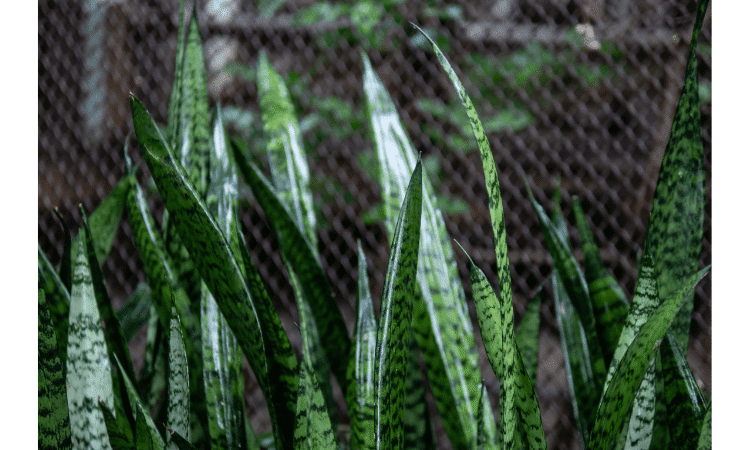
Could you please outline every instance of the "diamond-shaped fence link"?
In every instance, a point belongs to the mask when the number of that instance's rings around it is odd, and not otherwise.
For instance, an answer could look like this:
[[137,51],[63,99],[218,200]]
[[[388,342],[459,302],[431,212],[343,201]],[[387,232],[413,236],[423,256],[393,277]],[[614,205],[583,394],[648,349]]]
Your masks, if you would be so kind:
[[[548,211],[558,178],[562,188],[562,210],[573,227],[571,196],[579,196],[607,267],[632,298],[639,252],[643,241],[660,162],[683,81],[687,49],[695,15],[696,1],[502,0],[455,4],[406,0],[345,2],[207,0],[198,3],[211,101],[223,104],[232,135],[245,143],[262,162],[263,136],[254,74],[259,52],[264,51],[290,88],[304,134],[318,216],[321,260],[351,330],[356,282],[356,241],[360,240],[368,258],[372,294],[378,307],[389,247],[378,209],[380,194],[373,169],[374,149],[365,115],[360,52],[365,52],[388,90],[437,190],[450,236],[464,246],[496,287],[497,283],[486,193],[479,155],[453,88],[426,43],[408,22],[416,23],[434,38],[456,68],[485,125],[498,168],[505,210],[515,306],[518,320],[532,294],[551,272],[551,258],[545,250],[540,227],[522,185],[524,175]],[[74,231],[80,224],[79,202],[91,212],[124,174],[124,143],[129,139],[132,159],[140,160],[131,132],[128,97],[130,91],[140,98],[157,120],[164,124],[174,71],[179,1],[39,1],[39,242],[54,265],[59,263],[64,237],[52,209],[57,206]],[[550,291],[544,290],[538,392],[548,444],[555,449],[579,448]],[[249,194],[242,218],[250,246],[295,348],[301,346],[294,325],[297,314],[273,232]],[[711,13],[709,9],[701,35],[698,54],[702,127],[707,175],[707,211],[701,267],[711,260]],[[118,307],[145,275],[125,220],[103,269],[110,295]],[[688,360],[703,390],[711,394],[711,276],[697,288]],[[270,430],[258,387],[250,382],[247,397],[256,433]],[[499,387],[481,348],[482,372],[495,403]],[[157,193],[149,200],[159,222],[163,208]],[[460,262],[460,274],[469,295],[468,269]],[[141,166],[138,179],[147,187],[147,170]],[[571,232],[574,248],[581,248],[576,231]],[[472,301],[468,304],[479,337]],[[448,442],[438,425],[438,441]]]

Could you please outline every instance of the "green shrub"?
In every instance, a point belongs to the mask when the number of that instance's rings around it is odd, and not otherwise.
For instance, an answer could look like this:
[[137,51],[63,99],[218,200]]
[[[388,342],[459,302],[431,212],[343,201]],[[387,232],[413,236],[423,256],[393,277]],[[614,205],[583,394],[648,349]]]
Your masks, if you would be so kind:
[[[225,135],[222,108],[217,105],[210,117],[198,23],[194,13],[184,42],[184,24],[180,26],[176,76],[169,105],[169,121],[163,134],[139,99],[131,97],[132,118],[141,153],[167,209],[161,230],[157,228],[125,149],[127,168],[125,178],[85,221],[75,241],[67,230],[62,264],[55,270],[39,247],[39,448],[126,449],[196,448],[279,449],[416,449],[436,446],[418,359],[421,353],[442,424],[454,449],[547,448],[535,389],[539,339],[539,295],[535,297],[514,332],[510,273],[499,181],[489,144],[471,100],[437,45],[424,34],[457,91],[482,157],[499,279],[499,297],[472,259],[454,255],[434,188],[402,126],[392,100],[363,54],[364,86],[384,205],[381,209],[391,246],[379,317],[374,316],[364,253],[358,248],[359,272],[354,333],[350,338],[319,260],[316,220],[301,133],[286,85],[263,56],[256,71],[271,180]],[[527,188],[554,262],[551,282],[575,417],[583,448],[710,448],[710,410],[685,360],[694,288],[709,268],[698,269],[706,201],[695,46],[708,1],[701,1],[690,47],[685,82],[659,176],[633,300],[629,301],[602,263],[579,202],[573,204],[584,253],[584,272],[574,257],[558,200],[549,216]],[[302,358],[297,359],[250,253],[238,220],[238,171],[275,231],[299,311]],[[122,211],[126,210],[149,285],[138,289],[118,312],[112,309],[100,268],[109,253]],[[501,385],[496,421],[479,370],[477,346],[456,265],[467,260],[481,335],[491,366]],[[244,411],[242,357],[248,360],[266,400],[273,431],[256,437]],[[140,377],[135,375],[127,343],[144,323],[148,323],[145,359]],[[350,427],[339,429],[330,378],[331,371],[346,398]]]

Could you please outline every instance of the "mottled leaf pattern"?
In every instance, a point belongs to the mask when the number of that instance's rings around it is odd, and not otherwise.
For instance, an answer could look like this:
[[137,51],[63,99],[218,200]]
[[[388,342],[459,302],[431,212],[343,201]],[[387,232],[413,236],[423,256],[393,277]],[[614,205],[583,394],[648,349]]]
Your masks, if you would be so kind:
[[382,296],[375,357],[376,361],[376,449],[402,450],[404,445],[404,390],[407,349],[411,325],[420,234],[420,225],[422,205],[422,165],[420,159],[416,165],[403,203],[391,244],[389,262],[386,274]]
[[257,268],[254,264],[249,253],[237,219],[240,214],[236,213],[234,223],[234,233],[238,240],[240,252],[245,269],[247,286],[256,305],[256,310],[259,316],[264,336],[269,344],[265,347],[268,364],[268,378],[280,386],[278,391],[287,405],[288,409],[292,411],[296,410],[296,402],[298,378],[298,361],[274,307]]
[[[653,255],[660,301],[665,301],[697,270],[702,246],[706,196],[703,145],[701,134],[696,53],[698,37],[708,5],[708,0],[701,0],[698,4],[698,9],[687,59],[685,82],[678,104],[658,178],[643,251]],[[692,296],[675,320],[672,331],[680,344],[683,353],[687,352],[688,336],[693,307]]]
[[317,245],[316,222],[311,191],[309,187],[310,179],[309,170],[301,139],[302,137],[288,91],[282,79],[271,66],[265,53],[263,51],[259,57],[257,77],[263,124],[268,143],[268,154],[273,183],[280,199],[290,212],[296,224],[303,232],[310,243],[313,251],[317,256]]
[[167,128],[165,133],[169,144],[173,149],[177,146],[180,116],[182,89],[182,68],[184,56],[184,38],[185,34],[184,25],[184,16],[185,0],[180,0],[178,20],[178,33],[177,50],[175,60],[175,77],[172,86],[168,109],[168,119]]
[[128,345],[116,316],[104,282],[104,278],[99,264],[96,259],[95,248],[92,232],[82,205],[81,204],[80,208],[83,219],[83,229],[86,235],[85,246],[91,274],[94,291],[99,313],[104,323],[104,335],[108,350],[108,354],[114,354],[122,361],[127,361],[125,367],[128,375],[132,381],[136,379],[129,350]]
[[515,405],[517,428],[520,429],[525,441],[525,448],[533,450],[547,450],[547,445],[542,424],[540,408],[535,390],[524,364],[517,343],[513,343],[514,350],[513,373],[512,377],[515,384],[515,397],[514,401]]
[[[272,227],[284,239],[278,239],[282,254],[291,266],[299,281],[306,298],[309,302],[320,334],[327,337],[322,341],[328,361],[346,361],[349,352],[350,340],[343,318],[333,297],[328,280],[309,243],[297,226],[291,216],[270,185],[257,168],[251,165],[244,156],[235,147],[235,160],[240,171],[266,215]],[[343,391],[346,392],[346,364],[334,364],[332,370]]]
[[478,422],[477,431],[477,439],[476,450],[500,450],[497,433],[497,428],[495,422],[494,417],[488,397],[486,386],[482,384],[479,406],[476,417]]
[[541,289],[544,283],[540,287],[527,306],[526,310],[519,323],[516,332],[516,340],[523,359],[524,365],[527,369],[532,385],[536,386],[539,352],[540,333]]
[[301,313],[300,318],[300,332],[302,336],[302,359],[300,366],[295,427],[294,434],[294,450],[336,450],[336,440],[323,395],[317,382],[310,353],[307,316]]
[[[169,368],[168,390],[167,395],[168,402],[167,415],[167,427],[172,430],[177,431],[189,439],[190,423],[190,394],[188,366],[180,319],[176,309],[172,306],[169,337],[169,356],[168,360]],[[172,450],[177,447],[170,442],[168,433],[167,438],[167,447]]]
[[593,313],[596,319],[597,334],[602,348],[605,365],[609,365],[611,361],[627,316],[628,304],[626,296],[613,277],[604,266],[579,200],[573,197],[573,206],[577,225],[585,257],[584,262],[586,280],[593,307]]
[[434,448],[434,439],[432,435],[432,428],[426,398],[426,391],[420,364],[419,349],[412,329],[409,333],[406,360],[404,392],[405,392],[404,407],[404,449],[425,450]]
[[640,329],[619,364],[603,396],[591,434],[588,448],[594,450],[607,449],[614,445],[619,435],[633,400],[636,389],[641,382],[649,362],[658,347],[658,343],[663,337],[678,311],[690,298],[690,294],[696,285],[705,275],[709,268],[707,267],[693,275],[674,295],[664,302],[659,307]]
[[351,425],[351,449],[375,450],[375,402],[376,398],[375,385],[375,354],[377,334],[377,322],[375,318],[368,280],[366,259],[361,247],[361,243],[358,239],[358,285],[355,310],[357,314],[354,331],[349,366],[349,386],[347,394],[347,404],[349,412]]
[[[478,404],[480,375],[472,327],[452,248],[442,215],[438,209],[434,189],[426,176],[423,180],[423,201],[420,244],[413,322],[415,337],[425,359],[428,377],[449,438],[455,446],[469,446],[474,444],[476,422],[474,416]],[[417,155],[400,121],[395,106],[371,65],[369,59],[363,54],[364,75],[363,80],[379,165],[381,190],[386,206],[386,229],[392,239],[395,225]]]
[[[246,440],[244,422],[244,387],[242,369],[242,356],[235,337],[204,282],[201,282],[201,312],[203,369],[208,419],[208,427],[212,449],[246,449]],[[208,209],[213,215],[219,227],[228,239],[236,260],[241,261],[239,251],[239,240],[235,230],[235,206],[237,198],[237,176],[229,157],[221,109],[217,103],[214,112],[210,145],[210,181],[206,203]],[[245,274],[244,264],[240,264],[241,271]],[[253,295],[253,300],[257,303],[258,299]]]
[[[130,407],[135,415],[136,429],[135,435],[136,447],[138,450],[147,449],[161,450],[165,449],[164,443],[152,419],[142,404],[134,386],[128,378],[123,376],[125,386]],[[124,370],[119,360],[116,360],[120,372],[124,375]]]
[[661,354],[662,370],[664,377],[665,394],[671,440],[671,447],[676,448],[695,448],[698,443],[704,417],[707,411],[707,403],[692,373],[676,339],[672,334],[668,333],[661,343]]
[[[311,193],[309,184],[310,178],[306,157],[302,150],[301,135],[287,89],[280,77],[272,68],[264,52],[259,56],[258,69],[258,85],[264,129],[268,144],[267,150],[275,193],[290,215],[296,226],[309,243],[314,256],[318,258],[316,225]],[[308,339],[311,359],[318,383],[324,397],[332,423],[337,423],[335,407],[330,379],[331,368],[322,343],[319,330],[309,301],[288,257],[282,254],[294,293],[300,315],[305,314],[309,317],[308,326]],[[285,240],[284,233],[277,229],[278,240]]]
[[587,448],[588,437],[591,429],[600,395],[594,388],[594,384],[592,380],[594,376],[589,355],[585,350],[587,346],[586,341],[587,337],[580,319],[556,270],[553,267],[552,282],[552,288],[556,314],[560,335],[568,383],[576,423],[583,449]]
[[38,288],[44,289],[46,302],[50,311],[51,322],[55,330],[55,336],[57,343],[57,349],[60,360],[63,364],[63,375],[65,375],[67,356],[68,331],[70,300],[70,293],[65,287],[60,278],[39,245],[38,246]]
[[97,404],[100,398],[110,409],[114,406],[110,364],[104,334],[100,324],[101,319],[98,311],[84,239],[78,241],[78,250],[74,268],[70,309],[66,383],[70,386],[67,392],[72,444],[74,449],[111,449],[103,416]]
[[71,435],[66,386],[66,382],[57,349],[57,342],[43,288],[39,289],[38,294],[38,443],[39,450],[71,449]]
[[134,438],[130,422],[126,419],[124,411],[120,409],[117,414],[113,413],[104,403],[100,401],[99,406],[104,417],[110,444],[113,450],[136,450]]
[[711,404],[709,404],[708,409],[704,417],[703,421],[700,435],[698,443],[697,450],[710,450],[712,446],[711,444],[712,442],[711,435],[712,437],[711,428]]
[[[499,429],[502,439],[502,448],[511,449],[516,424],[514,410],[514,402],[516,383],[513,376],[514,368],[515,337],[513,331],[513,317],[512,306],[509,302],[501,303],[492,288],[483,272],[475,265],[467,253],[470,267],[470,277],[475,305],[482,338],[490,364],[497,378],[501,380],[502,386],[500,393]],[[509,321],[505,315],[510,315]]]
[[239,267],[223,234],[188,180],[184,171],[175,161],[155,123],[141,103],[131,96],[131,106],[136,134],[146,160],[166,207],[180,234],[192,237],[184,243],[209,289],[218,303],[259,381],[268,402],[272,417],[278,412],[284,420],[279,420],[275,431],[281,440],[283,436],[291,436],[291,411],[286,410],[286,404],[278,398],[284,397],[272,395],[272,390],[282,387],[275,383],[269,383],[267,377],[267,367],[264,348],[265,344],[254,306]]
[[[585,345],[580,351],[576,350],[580,357],[585,357],[587,361],[584,369],[591,370],[591,376],[580,385],[584,392],[577,392],[576,395],[582,395],[579,399],[579,413],[583,415],[588,423],[593,423],[596,406],[596,399],[600,397],[607,372],[597,331],[596,322],[588,289],[582,272],[572,252],[567,234],[567,229],[562,222],[561,215],[558,207],[556,215],[560,218],[551,220],[534,197],[530,187],[526,184],[529,199],[539,219],[545,239],[545,245],[552,256],[557,274],[579,319],[579,323],[585,334],[585,339],[577,339],[576,345]],[[582,438],[585,442],[586,438],[582,432]]]

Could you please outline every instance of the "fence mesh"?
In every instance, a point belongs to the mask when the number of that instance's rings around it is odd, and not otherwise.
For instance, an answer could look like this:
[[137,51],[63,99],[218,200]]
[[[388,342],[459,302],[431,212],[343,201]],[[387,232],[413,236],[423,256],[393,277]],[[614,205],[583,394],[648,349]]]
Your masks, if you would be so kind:
[[[263,139],[254,74],[259,52],[264,51],[289,85],[302,126],[318,211],[321,260],[351,332],[356,281],[356,242],[360,239],[368,260],[372,291],[377,309],[389,247],[377,206],[382,201],[373,168],[374,149],[364,111],[360,51],[367,54],[392,97],[439,196],[450,236],[459,241],[497,287],[486,192],[479,155],[454,91],[431,51],[409,21],[431,33],[454,66],[476,105],[487,131],[499,172],[506,217],[516,320],[523,313],[532,293],[551,272],[551,257],[546,252],[540,227],[523,188],[523,175],[548,211],[558,178],[562,188],[562,208],[570,225],[574,224],[570,197],[579,197],[606,266],[631,298],[658,170],[683,81],[687,50],[696,10],[696,1],[496,0],[455,4],[406,0],[342,2],[209,0],[198,4],[211,101],[223,104],[232,134],[260,157]],[[79,202],[91,212],[124,174],[123,146],[129,138],[132,158],[140,160],[130,129],[128,93],[136,94],[159,122],[165,123],[176,49],[179,2],[95,0],[39,1],[39,208],[38,241],[54,265],[61,260],[63,231],[52,210],[57,206],[74,230],[80,225]],[[555,449],[579,448],[552,301],[548,286],[543,297],[538,393],[548,444]],[[295,326],[296,310],[273,233],[256,204],[244,204],[242,220],[255,257],[295,348],[300,349]],[[111,298],[118,307],[145,277],[127,222],[123,221],[103,270]],[[701,117],[707,175],[707,210],[701,267],[711,260],[711,13],[709,8],[699,43],[698,66],[701,89]],[[711,278],[697,287],[688,359],[702,389],[711,394]],[[270,430],[259,388],[250,382],[246,391],[255,432]],[[495,410],[499,386],[481,348],[480,359]],[[157,193],[149,201],[159,221],[163,208]],[[466,293],[470,293],[468,268],[458,264]],[[438,441],[448,449],[447,439],[438,425]],[[573,248],[581,248],[576,231],[572,231]],[[469,303],[476,331],[477,316]],[[138,176],[147,184],[143,166]]]

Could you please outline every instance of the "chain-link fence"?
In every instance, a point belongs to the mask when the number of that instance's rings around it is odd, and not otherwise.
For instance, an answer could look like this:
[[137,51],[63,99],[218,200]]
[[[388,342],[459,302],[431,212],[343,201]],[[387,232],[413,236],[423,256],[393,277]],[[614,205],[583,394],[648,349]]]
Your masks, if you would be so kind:
[[[550,275],[551,264],[536,217],[522,186],[524,174],[547,210],[559,176],[562,189],[562,209],[572,225],[571,196],[579,196],[606,265],[631,298],[634,289],[637,259],[643,240],[658,170],[682,84],[696,1],[487,0],[458,5],[407,0],[352,2],[206,0],[198,3],[211,101],[223,104],[233,136],[260,157],[263,139],[254,69],[262,50],[290,87],[304,135],[320,226],[319,234],[321,259],[351,331],[356,280],[356,241],[360,239],[368,260],[373,297],[378,304],[388,255],[387,237],[379,215],[380,194],[373,171],[374,149],[365,113],[360,52],[366,52],[393,99],[416,149],[422,152],[426,173],[435,184],[451,238],[458,240],[497,287],[486,193],[480,160],[467,121],[449,81],[423,39],[408,22],[416,23],[435,39],[455,67],[481,115],[498,166],[505,209],[516,316],[522,314],[533,291]],[[130,132],[128,92],[136,94],[159,122],[165,123],[176,49],[179,2],[90,0],[68,2],[39,0],[39,243],[55,265],[62,251],[62,230],[51,209],[57,206],[74,229],[80,224],[79,203],[91,212],[124,174],[123,147],[129,138],[133,160],[140,159]],[[579,448],[551,296],[544,290],[538,392],[549,448]],[[273,234],[258,207],[251,201],[243,207],[243,223],[250,239],[260,244],[253,253],[289,334],[295,336],[296,309]],[[709,8],[698,49],[702,126],[707,174],[707,213],[701,267],[711,260],[711,13]],[[711,276],[697,288],[688,359],[703,390],[711,394]],[[110,295],[118,306],[144,277],[127,222],[123,222],[104,270]],[[260,390],[248,385],[248,401],[256,433],[271,429],[262,412]],[[495,406],[499,386],[480,348],[482,370]],[[160,221],[162,207],[157,194],[149,200]],[[466,292],[470,293],[467,268],[458,264]],[[575,230],[572,234],[574,248],[581,248]],[[438,440],[446,441],[438,424]],[[470,302],[477,337],[476,315]]]

